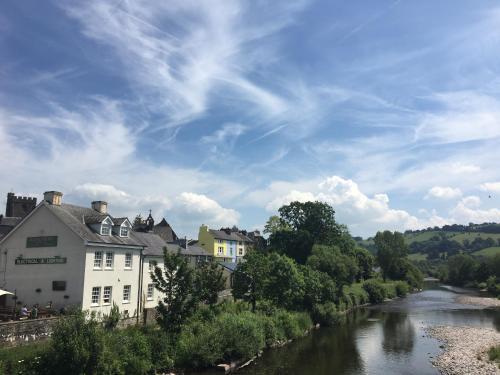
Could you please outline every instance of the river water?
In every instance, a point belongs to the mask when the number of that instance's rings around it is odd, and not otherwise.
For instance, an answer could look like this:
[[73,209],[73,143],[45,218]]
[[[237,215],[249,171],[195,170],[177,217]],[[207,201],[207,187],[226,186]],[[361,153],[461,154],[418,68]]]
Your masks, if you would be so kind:
[[347,316],[345,324],[329,329],[323,328],[315,331],[310,335],[279,349],[268,350],[253,364],[237,372],[241,375],[302,374],[336,374],[379,374],[384,375],[399,374],[439,374],[429,361],[440,353],[439,342],[425,334],[424,327],[431,325],[450,325],[495,328],[500,332],[500,310],[486,309],[468,305],[456,304],[455,299],[459,293],[471,294],[472,292],[456,288],[446,287],[436,283],[427,283],[424,292],[412,294],[405,298],[357,310]]

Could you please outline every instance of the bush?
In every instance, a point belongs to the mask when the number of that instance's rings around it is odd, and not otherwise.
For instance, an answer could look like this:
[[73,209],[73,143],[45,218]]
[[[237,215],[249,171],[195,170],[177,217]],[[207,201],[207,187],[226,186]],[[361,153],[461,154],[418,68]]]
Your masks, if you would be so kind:
[[38,374],[37,370],[39,359],[47,350],[48,346],[48,342],[41,342],[39,343],[23,345],[13,348],[0,349],[0,374]]
[[396,286],[394,282],[389,282],[387,283],[383,283],[382,285],[385,290],[385,298],[387,298],[391,299],[397,297],[397,295]]
[[323,304],[316,304],[313,308],[313,316],[314,322],[326,326],[331,326],[335,325],[339,322],[340,318],[340,314],[338,312],[335,304],[331,302],[327,302]]
[[167,335],[165,331],[154,325],[149,325],[142,328],[151,349],[151,360],[155,373],[163,373],[167,372],[174,367],[174,346],[171,339]]
[[371,279],[364,282],[363,285],[364,290],[367,292],[370,303],[379,303],[383,302],[386,297],[386,290],[381,282],[381,281],[375,279]]
[[395,287],[397,296],[402,297],[406,296],[409,292],[409,286],[406,282],[402,281],[396,281],[395,283]]
[[363,288],[362,283],[357,283],[350,286],[348,286],[344,287],[344,295],[348,296],[350,298],[352,306],[354,307],[359,306],[365,304],[369,302],[369,297],[365,289]]
[[497,347],[491,347],[488,352],[489,358],[491,361],[495,361],[500,362],[500,346],[495,346]]
[[122,330],[116,331],[108,337],[106,348],[109,354],[104,361],[112,364],[106,373],[137,374],[148,374],[153,367],[151,357],[151,349],[148,339],[140,329],[136,327],[132,327]]

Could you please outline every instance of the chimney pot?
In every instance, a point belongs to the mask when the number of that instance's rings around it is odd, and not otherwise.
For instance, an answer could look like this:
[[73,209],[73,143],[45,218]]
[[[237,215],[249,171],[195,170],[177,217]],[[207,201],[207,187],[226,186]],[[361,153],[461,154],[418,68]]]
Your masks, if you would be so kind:
[[104,201],[93,201],[91,204],[92,209],[96,210],[97,211],[102,214],[107,214],[107,207],[108,203]]
[[44,193],[44,201],[48,202],[50,204],[60,206],[62,202],[62,198],[63,194],[61,192],[55,191],[48,191]]

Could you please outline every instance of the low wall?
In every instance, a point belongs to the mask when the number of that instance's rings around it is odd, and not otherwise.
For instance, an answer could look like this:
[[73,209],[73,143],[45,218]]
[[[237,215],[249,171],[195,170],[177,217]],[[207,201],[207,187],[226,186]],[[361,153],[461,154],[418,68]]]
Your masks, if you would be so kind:
[[58,318],[54,317],[49,318],[29,320],[19,321],[0,323],[0,346],[14,346],[19,344],[42,340],[48,338],[52,333],[54,325]]

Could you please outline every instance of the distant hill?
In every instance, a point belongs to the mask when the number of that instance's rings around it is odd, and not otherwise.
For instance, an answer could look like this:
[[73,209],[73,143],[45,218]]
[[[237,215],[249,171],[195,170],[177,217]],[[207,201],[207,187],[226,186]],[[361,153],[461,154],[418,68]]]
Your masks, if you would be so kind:
[[[500,224],[496,223],[491,223],[475,224],[471,223],[467,225],[448,225],[441,227],[428,228],[423,230],[409,230],[404,233],[405,240],[409,247],[410,259],[417,261],[428,259],[444,259],[449,256],[462,252],[481,257],[489,256],[493,256],[500,253]],[[366,248],[373,253],[377,252],[372,238],[364,239],[356,236],[355,240],[361,246]]]

